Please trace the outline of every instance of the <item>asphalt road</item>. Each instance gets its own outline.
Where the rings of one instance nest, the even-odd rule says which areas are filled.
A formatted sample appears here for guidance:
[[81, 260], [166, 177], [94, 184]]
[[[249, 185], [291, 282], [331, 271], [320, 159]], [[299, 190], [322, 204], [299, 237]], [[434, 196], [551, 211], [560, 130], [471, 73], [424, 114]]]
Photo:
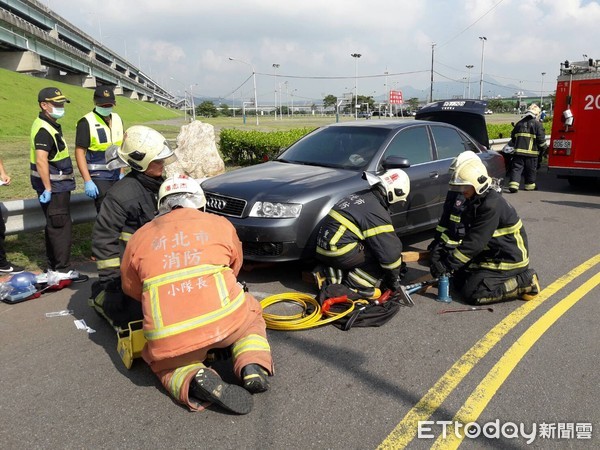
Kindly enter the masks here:
[[[415, 307], [403, 309], [387, 324], [379, 328], [359, 328], [344, 332], [332, 326], [297, 332], [269, 331], [276, 368], [271, 391], [255, 396], [254, 410], [247, 416], [232, 416], [215, 408], [195, 414], [173, 402], [141, 359], [129, 370], [125, 369], [116, 352], [116, 335], [86, 304], [90, 282], [14, 305], [0, 303], [0, 441], [3, 448], [112, 448], [335, 449], [408, 448], [454, 448], [462, 443], [463, 448], [525, 448], [532, 438], [531, 448], [598, 448], [600, 443], [599, 373], [600, 311], [600, 243], [598, 236], [599, 189], [577, 189], [542, 172], [539, 191], [505, 195], [521, 215], [529, 237], [532, 266], [538, 271], [544, 291], [532, 302], [517, 301], [494, 305], [494, 312], [476, 311], [439, 315], [440, 309], [464, 306], [456, 295], [450, 306], [435, 301], [435, 289], [424, 295], [414, 295]], [[257, 296], [293, 291], [314, 293], [314, 287], [302, 281], [300, 264], [285, 264], [243, 272], [242, 277]], [[481, 431], [478, 438], [436, 440], [443, 432], [441, 421], [475, 422]], [[432, 235], [424, 234], [405, 239], [406, 249], [424, 249]], [[426, 268], [411, 263], [407, 281], [428, 273]], [[45, 312], [73, 309], [73, 316], [45, 318]], [[76, 329], [73, 319], [84, 319], [95, 333]], [[510, 428], [510, 423], [523, 425], [528, 438]], [[91, 263], [79, 269], [95, 277]], [[228, 378], [228, 363], [219, 363]]]

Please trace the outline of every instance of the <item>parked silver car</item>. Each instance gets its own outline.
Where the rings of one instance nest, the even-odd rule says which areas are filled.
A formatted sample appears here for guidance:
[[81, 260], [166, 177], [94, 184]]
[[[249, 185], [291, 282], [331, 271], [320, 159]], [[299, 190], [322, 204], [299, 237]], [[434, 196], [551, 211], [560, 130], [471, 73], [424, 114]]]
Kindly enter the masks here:
[[490, 150], [484, 116], [486, 101], [436, 101], [420, 109], [415, 119], [358, 121], [333, 124], [318, 129], [297, 141], [272, 161], [232, 171], [206, 180], [202, 185], [207, 197], [207, 211], [225, 216], [233, 223], [243, 244], [244, 258], [248, 260], [277, 262], [310, 258], [314, 255], [316, 232], [322, 219], [339, 199], [352, 193], [368, 190], [369, 186], [364, 177], [365, 171], [377, 174], [391, 168], [403, 168], [411, 179], [411, 192], [405, 203], [391, 205], [391, 213], [396, 232], [402, 235], [435, 227], [441, 214], [449, 182], [448, 170], [453, 158], [465, 150], [477, 152], [494, 178], [505, 177], [504, 159], [501, 154]]

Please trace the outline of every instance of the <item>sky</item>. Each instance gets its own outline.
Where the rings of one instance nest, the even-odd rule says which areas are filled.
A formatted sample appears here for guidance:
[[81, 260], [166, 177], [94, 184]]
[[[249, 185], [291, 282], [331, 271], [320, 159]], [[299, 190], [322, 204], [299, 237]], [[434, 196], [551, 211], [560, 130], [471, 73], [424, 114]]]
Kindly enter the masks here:
[[489, 97], [500, 95], [509, 97], [519, 90], [547, 95], [554, 91], [561, 61], [582, 61], [585, 54], [600, 59], [600, 54], [590, 53], [600, 40], [600, 2], [588, 0], [304, 0], [103, 0], [38, 0], [53, 11], [127, 59], [176, 96], [192, 90], [194, 97], [212, 97], [236, 102], [252, 100], [254, 93], [252, 72], [256, 74], [256, 90], [259, 104], [319, 101], [328, 94], [340, 97], [357, 89], [358, 94], [382, 99], [390, 89], [403, 90], [409, 95], [424, 99], [430, 94], [433, 47], [433, 95], [436, 100], [459, 94], [479, 98], [481, 75], [483, 71], [482, 95]]

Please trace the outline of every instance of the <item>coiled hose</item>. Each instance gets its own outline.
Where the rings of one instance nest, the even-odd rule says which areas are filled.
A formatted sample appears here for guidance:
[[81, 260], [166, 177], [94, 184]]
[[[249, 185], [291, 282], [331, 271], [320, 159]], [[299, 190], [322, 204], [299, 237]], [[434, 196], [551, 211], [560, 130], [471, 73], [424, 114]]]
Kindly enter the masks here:
[[[356, 304], [368, 304], [367, 300], [356, 300], [358, 301], [346, 300], [350, 307], [341, 313], [323, 312], [321, 306], [314, 297], [307, 294], [299, 293], [289, 293], [277, 294], [267, 297], [260, 302], [263, 309], [263, 317], [268, 329], [277, 330], [302, 330], [312, 328], [331, 323], [351, 313], [355, 308]], [[272, 314], [265, 312], [267, 308], [278, 303], [292, 303], [302, 308], [301, 312], [290, 315], [282, 315]]]

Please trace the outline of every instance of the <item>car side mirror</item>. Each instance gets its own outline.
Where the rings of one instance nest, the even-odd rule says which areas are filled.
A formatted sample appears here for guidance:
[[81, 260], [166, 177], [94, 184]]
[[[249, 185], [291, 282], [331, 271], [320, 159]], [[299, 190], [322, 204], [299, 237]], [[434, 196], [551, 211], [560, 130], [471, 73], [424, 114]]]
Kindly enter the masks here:
[[410, 163], [408, 159], [403, 157], [395, 156], [390, 156], [382, 161], [382, 167], [386, 170], [398, 168], [402, 169], [410, 167]]

